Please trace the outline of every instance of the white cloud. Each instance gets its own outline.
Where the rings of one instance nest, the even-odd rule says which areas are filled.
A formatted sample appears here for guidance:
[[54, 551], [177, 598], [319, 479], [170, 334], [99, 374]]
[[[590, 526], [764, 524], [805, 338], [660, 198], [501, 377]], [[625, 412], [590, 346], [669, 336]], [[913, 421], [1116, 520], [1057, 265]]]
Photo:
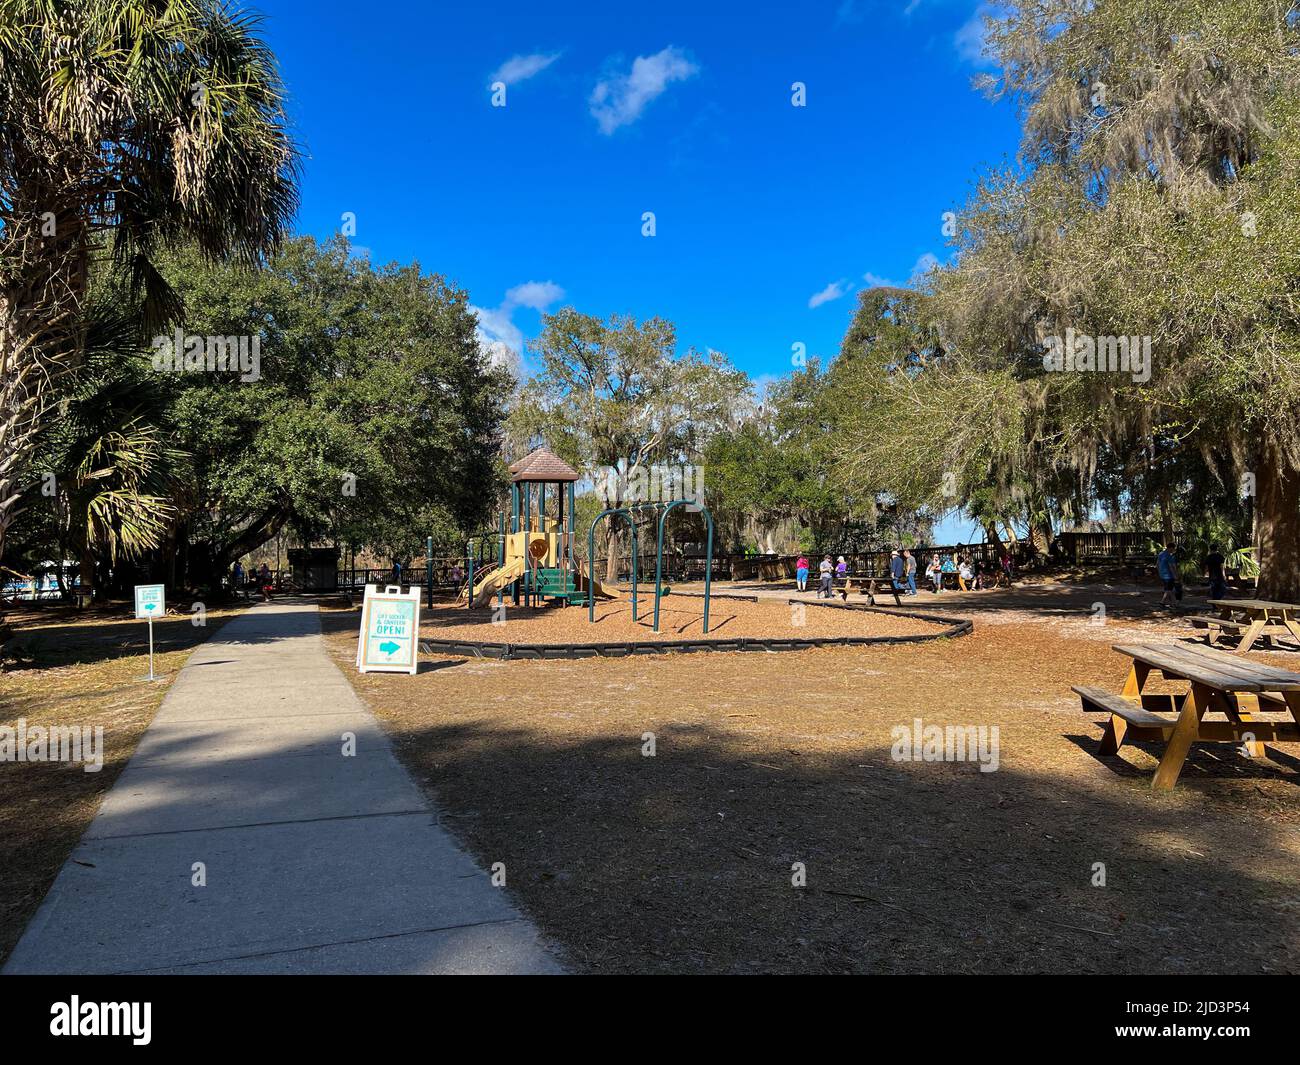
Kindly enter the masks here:
[[808, 301], [808, 307], [812, 309], [841, 298], [848, 293], [851, 289], [843, 279], [828, 284], [825, 288], [811, 296]]
[[596, 119], [602, 133], [610, 135], [619, 127], [636, 121], [649, 103], [664, 93], [671, 83], [691, 78], [699, 69], [680, 49], [670, 46], [651, 56], [637, 56], [628, 74], [619, 74], [597, 82], [589, 99], [590, 112]]
[[551, 281], [540, 282], [530, 281], [507, 290], [504, 306], [512, 307], [521, 306], [540, 311], [552, 303], [562, 300], [566, 292], [558, 285]]
[[927, 252], [921, 255], [913, 266], [910, 277], [909, 284], [914, 284], [935, 267], [939, 265], [939, 259], [932, 253]]
[[560, 53], [548, 54], [537, 53], [526, 55], [516, 55], [505, 61], [489, 78], [490, 82], [503, 82], [508, 86], [513, 86], [529, 79], [547, 68], [560, 57]]
[[995, 17], [1000, 13], [997, 5], [987, 2], [981, 2], [969, 20], [960, 27], [953, 38], [955, 49], [961, 59], [977, 67], [989, 67], [993, 65], [991, 59], [985, 54], [986, 36], [985, 17]]
[[549, 281], [529, 281], [508, 290], [502, 303], [495, 308], [468, 307], [478, 318], [477, 335], [480, 347], [488, 356], [494, 365], [505, 366], [517, 377], [521, 376], [522, 366], [523, 333], [513, 320], [513, 313], [519, 306], [540, 312], [564, 298], [565, 292], [561, 286]]
[[902, 288], [917, 285], [931, 269], [940, 264], [938, 257], [932, 253], [926, 252], [919, 256], [913, 265], [909, 273], [909, 281], [905, 284], [901, 284], [891, 279], [869, 272], [863, 275], [863, 280], [867, 288], [881, 287]]

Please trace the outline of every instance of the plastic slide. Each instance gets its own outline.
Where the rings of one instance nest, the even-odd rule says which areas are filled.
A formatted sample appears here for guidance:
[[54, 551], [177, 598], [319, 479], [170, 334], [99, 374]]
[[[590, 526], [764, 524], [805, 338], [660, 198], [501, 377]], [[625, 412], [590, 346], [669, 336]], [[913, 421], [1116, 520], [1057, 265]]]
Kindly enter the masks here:
[[476, 607], [484, 605], [491, 596], [515, 580], [523, 576], [526, 571], [526, 563], [521, 559], [515, 559], [504, 566], [495, 568], [483, 577], [481, 581], [476, 581], [473, 593], [473, 605]]

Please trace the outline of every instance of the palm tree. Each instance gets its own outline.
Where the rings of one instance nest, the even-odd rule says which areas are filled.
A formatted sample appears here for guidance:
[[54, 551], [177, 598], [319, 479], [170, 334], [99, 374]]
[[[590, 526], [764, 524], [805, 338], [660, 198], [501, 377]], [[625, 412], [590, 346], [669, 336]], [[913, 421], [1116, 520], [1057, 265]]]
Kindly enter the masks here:
[[[178, 313], [178, 302], [155, 264], [156, 254], [175, 241], [188, 240], [210, 258], [258, 262], [276, 247], [296, 207], [297, 152], [287, 134], [282, 85], [273, 55], [257, 35], [258, 19], [212, 0], [0, 0], [0, 555], [18, 497], [17, 482], [63, 374], [75, 366], [85, 347], [91, 269], [100, 257], [124, 276], [139, 303], [144, 331], [157, 331]], [[122, 500], [103, 500], [103, 529], [124, 536]], [[120, 458], [131, 450], [126, 439], [104, 442], [98, 453]]]
[[161, 544], [177, 511], [165, 493], [167, 464], [180, 457], [163, 443], [160, 430], [135, 416], [122, 424], [85, 440], [84, 450], [72, 472], [60, 479], [60, 497], [68, 542], [77, 552], [80, 562], [80, 591], [90, 593], [94, 585], [94, 562], [97, 552], [106, 553], [111, 565], [121, 558], [137, 558]]

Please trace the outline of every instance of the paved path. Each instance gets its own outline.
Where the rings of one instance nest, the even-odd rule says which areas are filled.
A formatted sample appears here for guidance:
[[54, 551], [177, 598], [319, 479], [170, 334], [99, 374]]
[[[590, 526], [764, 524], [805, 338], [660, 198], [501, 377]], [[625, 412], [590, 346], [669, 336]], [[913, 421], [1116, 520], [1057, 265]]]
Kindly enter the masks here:
[[[4, 973], [484, 973], [559, 972], [559, 965], [538, 943], [536, 931], [445, 830], [405, 769], [396, 760], [383, 731], [325, 652], [314, 604], [260, 604], [227, 624], [192, 654], [89, 829], [63, 868], [4, 969]], [[356, 735], [356, 757], [342, 756], [344, 733]], [[206, 887], [192, 886], [194, 863], [205, 865]]]

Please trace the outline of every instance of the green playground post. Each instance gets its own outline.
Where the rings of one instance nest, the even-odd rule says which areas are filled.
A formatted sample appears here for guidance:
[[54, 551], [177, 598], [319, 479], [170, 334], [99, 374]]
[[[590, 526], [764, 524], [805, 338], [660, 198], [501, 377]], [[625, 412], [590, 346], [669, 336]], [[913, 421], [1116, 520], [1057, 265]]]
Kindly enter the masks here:
[[426, 538], [426, 601], [428, 608], [432, 609], [433, 569], [433, 560], [432, 556], [433, 544], [433, 538], [430, 536]]
[[[505, 564], [506, 550], [506, 518], [503, 510], [499, 515], [499, 533], [500, 537], [499, 546], [499, 566], [504, 568]], [[504, 586], [499, 585], [498, 590], [498, 607], [502, 607], [504, 603]]]
[[[665, 504], [641, 504], [637, 505], [645, 508], [664, 507], [660, 512], [657, 542], [656, 563], [656, 583], [654, 613], [654, 632], [659, 632], [659, 611], [662, 592], [662, 567], [665, 524], [668, 515], [675, 507], [692, 504], [693, 500], [679, 499]], [[710, 513], [703, 503], [698, 503], [699, 509], [705, 515], [707, 531], [706, 568], [704, 603], [703, 633], [707, 635], [709, 627], [709, 612], [711, 593], [712, 550], [714, 529], [713, 520]]]
[[[510, 533], [517, 534], [521, 531], [520, 524], [520, 510], [521, 504], [518, 483], [511, 483], [512, 512]], [[513, 605], [517, 607], [519, 603], [519, 580], [514, 580], [511, 584]]]
[[575, 488], [574, 482], [568, 482], [568, 505], [567, 526], [569, 554], [569, 568], [571, 572], [576, 572], [575, 562], [574, 537], [576, 526]]
[[526, 483], [523, 486], [524, 518], [525, 544], [525, 571], [522, 579], [524, 592], [524, 603], [525, 607], [531, 606], [531, 569], [527, 562], [528, 557], [527, 548], [528, 539], [531, 534], [532, 528], [531, 502], [532, 498], [531, 485]]
[[467, 608], [473, 610], [474, 576], [474, 540], [470, 539], [467, 544], [466, 555], [467, 553]]

